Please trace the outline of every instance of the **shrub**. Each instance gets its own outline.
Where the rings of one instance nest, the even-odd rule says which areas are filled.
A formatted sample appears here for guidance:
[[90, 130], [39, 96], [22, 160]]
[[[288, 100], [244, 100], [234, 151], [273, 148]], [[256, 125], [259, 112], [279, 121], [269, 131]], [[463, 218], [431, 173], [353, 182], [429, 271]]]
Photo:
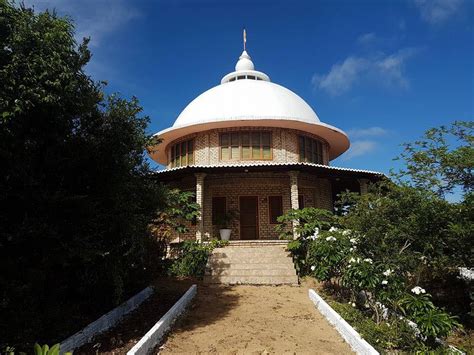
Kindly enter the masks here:
[[351, 245], [349, 238], [334, 228], [329, 231], [320, 231], [316, 229], [309, 243], [308, 252], [308, 262], [310, 265], [311, 274], [321, 281], [329, 281], [332, 279], [342, 277], [342, 271], [347, 261], [346, 261]]
[[172, 264], [170, 268], [170, 274], [174, 276], [185, 277], [203, 277], [208, 258], [214, 248], [224, 246], [228, 243], [225, 241], [214, 240], [208, 243], [203, 243], [195, 241], [187, 241], [183, 242], [179, 249], [177, 259]]
[[431, 295], [427, 294], [421, 287], [416, 287], [412, 289], [413, 294], [407, 294], [398, 302], [399, 308], [402, 312], [405, 315], [417, 325], [422, 335], [426, 337], [429, 342], [434, 343], [435, 338], [443, 338], [449, 335], [455, 327], [462, 327], [457, 321], [457, 318], [450, 315], [443, 310], [435, 306], [431, 300]]
[[388, 320], [378, 324], [368, 317], [360, 310], [354, 307], [350, 304], [346, 304], [330, 301], [331, 307], [343, 317], [347, 322], [353, 326], [362, 337], [379, 351], [384, 352], [391, 350], [406, 351], [412, 349], [415, 337], [414, 330], [405, 322], [393, 317]]
[[[34, 354], [37, 355], [59, 355], [60, 353], [60, 343], [53, 345], [50, 349], [49, 346], [45, 344], [46, 345], [40, 346], [37, 342], [34, 346]], [[72, 353], [71, 352], [67, 352], [63, 354], [66, 355], [72, 355]]]

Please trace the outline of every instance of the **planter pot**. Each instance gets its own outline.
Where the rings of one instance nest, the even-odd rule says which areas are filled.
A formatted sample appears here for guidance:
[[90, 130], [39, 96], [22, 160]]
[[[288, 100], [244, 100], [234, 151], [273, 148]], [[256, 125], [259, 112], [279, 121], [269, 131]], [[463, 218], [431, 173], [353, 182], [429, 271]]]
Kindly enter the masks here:
[[233, 230], [229, 229], [221, 229], [219, 230], [220, 234], [221, 240], [228, 241], [230, 239], [231, 231]]

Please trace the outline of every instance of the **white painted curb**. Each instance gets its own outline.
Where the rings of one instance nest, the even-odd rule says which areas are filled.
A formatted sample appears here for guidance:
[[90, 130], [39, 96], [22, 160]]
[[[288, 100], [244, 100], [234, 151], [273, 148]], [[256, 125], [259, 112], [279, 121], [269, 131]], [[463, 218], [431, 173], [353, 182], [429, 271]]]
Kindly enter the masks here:
[[87, 343], [95, 336], [108, 330], [116, 324], [127, 314], [135, 309], [153, 294], [154, 290], [151, 286], [149, 286], [128, 300], [104, 315], [81, 330], [65, 340], [60, 345], [60, 351], [62, 355], [65, 352], [71, 351]]
[[187, 306], [195, 296], [197, 291], [197, 285], [193, 284], [188, 290], [174, 305], [140, 340], [132, 349], [127, 352], [127, 355], [143, 355], [147, 354], [154, 349], [154, 348], [160, 341], [177, 318], [179, 316], [184, 312]]
[[335, 328], [357, 354], [372, 355], [379, 354], [370, 344], [361, 337], [357, 331], [356, 331], [333, 309], [312, 289], [309, 289], [309, 297], [318, 309]]

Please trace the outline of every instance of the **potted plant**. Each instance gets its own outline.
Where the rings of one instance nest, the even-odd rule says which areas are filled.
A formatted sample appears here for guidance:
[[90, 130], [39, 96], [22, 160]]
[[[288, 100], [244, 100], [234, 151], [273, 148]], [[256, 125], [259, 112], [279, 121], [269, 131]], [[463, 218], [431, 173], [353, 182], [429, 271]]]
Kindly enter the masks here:
[[219, 232], [221, 240], [229, 241], [231, 233], [232, 229], [231, 228], [232, 224], [238, 217], [238, 211], [236, 210], [229, 210], [218, 217], [216, 222], [219, 227]]

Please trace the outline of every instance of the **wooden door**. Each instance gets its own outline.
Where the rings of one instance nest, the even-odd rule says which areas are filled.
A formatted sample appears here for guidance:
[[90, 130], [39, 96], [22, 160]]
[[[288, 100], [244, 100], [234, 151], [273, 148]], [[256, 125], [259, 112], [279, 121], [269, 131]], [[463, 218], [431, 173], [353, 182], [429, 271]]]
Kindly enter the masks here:
[[245, 240], [251, 240], [258, 239], [258, 198], [255, 196], [242, 196], [239, 198], [240, 212], [240, 239]]

